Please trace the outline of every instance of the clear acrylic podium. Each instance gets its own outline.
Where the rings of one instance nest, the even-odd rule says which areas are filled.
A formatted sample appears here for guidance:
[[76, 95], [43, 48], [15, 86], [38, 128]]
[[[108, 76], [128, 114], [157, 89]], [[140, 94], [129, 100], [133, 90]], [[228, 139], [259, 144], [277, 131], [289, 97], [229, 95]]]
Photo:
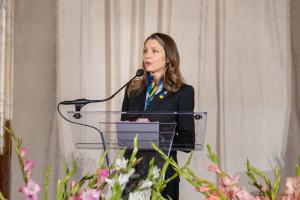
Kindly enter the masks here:
[[133, 146], [133, 140], [136, 135], [138, 136], [139, 151], [142, 150], [153, 150], [151, 143], [153, 143], [166, 153], [167, 155], [174, 150], [187, 152], [194, 150], [198, 151], [203, 149], [206, 128], [207, 112], [131, 112], [109, 111], [84, 111], [78, 112], [72, 111], [68, 111], [67, 119], [75, 123], [69, 123], [71, 126], [72, 136], [76, 149], [101, 150], [109, 151], [110, 150], [124, 148], [131, 149]]

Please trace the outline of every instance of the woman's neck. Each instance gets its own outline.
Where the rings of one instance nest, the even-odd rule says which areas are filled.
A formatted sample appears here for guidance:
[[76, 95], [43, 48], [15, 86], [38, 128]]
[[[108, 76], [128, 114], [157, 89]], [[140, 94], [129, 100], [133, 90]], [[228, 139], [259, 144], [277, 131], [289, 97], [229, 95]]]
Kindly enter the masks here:
[[164, 73], [162, 72], [153, 72], [155, 73], [150, 72], [150, 73], [153, 78], [156, 84], [157, 83], [162, 79]]

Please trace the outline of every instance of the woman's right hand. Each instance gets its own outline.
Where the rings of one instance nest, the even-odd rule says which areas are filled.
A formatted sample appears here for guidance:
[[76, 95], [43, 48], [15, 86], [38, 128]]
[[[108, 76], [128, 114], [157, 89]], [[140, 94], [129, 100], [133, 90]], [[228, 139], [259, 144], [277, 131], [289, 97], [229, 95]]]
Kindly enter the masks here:
[[136, 122], [140, 122], [145, 123], [146, 122], [150, 122], [148, 118], [138, 118], [136, 121]]

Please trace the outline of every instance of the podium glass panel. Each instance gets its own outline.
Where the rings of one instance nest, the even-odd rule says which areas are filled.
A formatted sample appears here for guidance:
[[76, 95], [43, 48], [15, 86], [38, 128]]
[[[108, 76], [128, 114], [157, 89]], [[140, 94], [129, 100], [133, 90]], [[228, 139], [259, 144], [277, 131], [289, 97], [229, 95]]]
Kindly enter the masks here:
[[155, 144], [162, 150], [169, 154], [171, 150], [187, 151], [196, 150], [202, 150], [205, 136], [207, 113], [205, 112], [130, 112], [108, 111], [80, 111], [82, 112], [69, 111], [67, 119], [74, 123], [70, 123], [74, 144], [77, 149], [103, 149], [107, 150], [124, 148], [131, 149], [133, 146], [133, 140], [136, 135], [138, 136], [139, 150], [152, 150], [151, 142]]

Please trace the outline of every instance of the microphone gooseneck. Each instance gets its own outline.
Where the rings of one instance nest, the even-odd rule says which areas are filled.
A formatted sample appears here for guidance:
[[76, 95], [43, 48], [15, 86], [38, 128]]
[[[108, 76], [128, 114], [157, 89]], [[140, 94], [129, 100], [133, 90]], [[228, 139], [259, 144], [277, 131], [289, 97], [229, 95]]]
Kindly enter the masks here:
[[[79, 119], [82, 117], [80, 113], [81, 108], [87, 104], [92, 103], [103, 102], [107, 101], [111, 99], [117, 94], [125, 87], [134, 79], [143, 75], [144, 74], [144, 70], [143, 69], [139, 69], [136, 71], [136, 75], [132, 78], [124, 85], [112, 95], [109, 97], [104, 99], [96, 100], [90, 100], [82, 98], [83, 99], [79, 99], [68, 101], [63, 101], [57, 104], [57, 110], [61, 117], [67, 121], [71, 123], [88, 127], [94, 129], [101, 134], [100, 135], [102, 141], [103, 147], [103, 149], [106, 153], [107, 149], [107, 145], [102, 131], [95, 127], [87, 124], [81, 123], [74, 121], [72, 121], [67, 118], [61, 113], [60, 109], [60, 105], [75, 105], [75, 113], [72, 118]], [[107, 165], [110, 166], [109, 158], [108, 153], [105, 156]]]
[[[68, 101], [63, 101], [59, 103], [62, 105], [71, 105], [75, 104], [75, 106], [78, 105], [80, 105], [80, 108], [86, 105], [87, 104], [92, 103], [96, 103], [103, 102], [107, 101], [111, 99], [117, 94], [125, 87], [134, 79], [143, 75], [144, 73], [144, 69], [139, 69], [136, 71], [136, 75], [131, 79], [124, 85], [122, 87], [109, 97], [104, 99], [96, 100], [90, 100], [82, 98], [83, 99], [79, 99]], [[76, 111], [80, 111], [80, 109], [76, 109]]]

